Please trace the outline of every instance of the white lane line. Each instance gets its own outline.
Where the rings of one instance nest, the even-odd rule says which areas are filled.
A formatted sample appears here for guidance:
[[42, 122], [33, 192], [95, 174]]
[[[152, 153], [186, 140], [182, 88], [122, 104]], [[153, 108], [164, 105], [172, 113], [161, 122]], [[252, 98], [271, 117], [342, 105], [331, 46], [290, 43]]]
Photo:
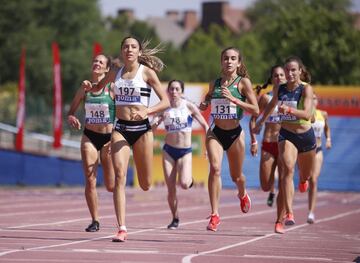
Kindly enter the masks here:
[[[41, 214], [54, 214], [59, 213], [59, 209], [55, 210], [34, 211], [18, 212], [5, 213], [1, 212], [0, 217], [14, 216], [29, 215], [36, 214], [34, 215]], [[62, 213], [70, 213], [75, 212], [88, 211], [88, 207], [87, 209], [85, 205], [81, 208], [61, 210]], [[151, 206], [164, 205], [164, 202], [160, 201], [159, 201], [154, 203], [154, 202], [150, 204], [141, 204], [135, 205], [138, 207], [147, 207]], [[64, 204], [68, 204], [69, 200], [65, 200], [67, 201], [53, 203], [52, 202], [51, 207], [58, 206]], [[101, 207], [103, 210], [108, 209], [113, 209], [113, 205], [104, 205]], [[318, 194], [318, 196], [319, 197], [325, 196], [329, 194], [328, 192], [322, 192]], [[42, 206], [47, 205], [49, 204], [31, 204], [31, 207]], [[263, 201], [256, 201], [258, 202], [253, 202], [253, 204], [263, 204]], [[17, 206], [10, 206], [7, 208], [20, 208]], [[60, 223], [61, 225], [63, 222], [67, 223], [72, 221], [60, 221], [59, 225]], [[29, 204], [23, 205], [28, 208]], [[83, 200], [82, 202], [81, 200], [80, 204], [84, 204]], [[3, 208], [5, 207], [0, 207], [0, 212]], [[84, 219], [80, 219], [83, 220], [88, 220], [88, 218]], [[33, 226], [35, 225], [31, 225], [29, 226]], [[74, 203], [71, 204], [74, 205]], [[103, 217], [106, 218], [108, 217]], [[15, 228], [17, 227], [12, 227]]]
[[[89, 239], [70, 242], [59, 244], [45, 246], [29, 248], [22, 250], [11, 250], [4, 252], [0, 253], [0, 257], [5, 255], [22, 251], [29, 251], [59, 247], [77, 244], [93, 241], [111, 238], [113, 235], [105, 236], [94, 238]], [[231, 216], [222, 217], [223, 220], [230, 219], [247, 216], [254, 216], [269, 213], [273, 213], [273, 209], [267, 209], [249, 214], [243, 215], [245, 214], [239, 214]], [[146, 229], [131, 232], [127, 233], [130, 235], [153, 231], [161, 229], [166, 229], [168, 226], [158, 226], [158, 227]], [[186, 225], [195, 224], [208, 221], [208, 219], [204, 219], [202, 220], [198, 220], [182, 223], [182, 225]], [[294, 208], [307, 207], [307, 204], [295, 205]], [[188, 211], [191, 210], [198, 210], [200, 207], [194, 207], [191, 208], [184, 209]], [[146, 215], [160, 213], [158, 212], [151, 213], [136, 213]], [[322, 206], [328, 202], [318, 202], [318, 206]], [[234, 206], [235, 204], [225, 204], [221, 206]], [[159, 211], [162, 213], [169, 213], [168, 209], [163, 211]], [[238, 202], [236, 202], [236, 206], [238, 206]]]
[[328, 262], [333, 260], [328, 258], [310, 257], [303, 257], [285, 256], [275, 256], [257, 255], [245, 255], [242, 257], [249, 258], [254, 258], [258, 259], [262, 258], [263, 259], [274, 259], [289, 260], [293, 260], [310, 261], [317, 261], [315, 262], [324, 261]]
[[[191, 254], [186, 256], [182, 258], [182, 263], [191, 263], [192, 258], [194, 258], [200, 256], [214, 253], [222, 251], [236, 247], [244, 245], [258, 241], [266, 238], [275, 236], [280, 234], [272, 233], [271, 234], [267, 234], [261, 237], [259, 237], [245, 241], [226, 246], [217, 249], [200, 252], [197, 254]], [[334, 220], [351, 215], [358, 213], [360, 213], [360, 209], [358, 209], [353, 211], [347, 212], [330, 217], [325, 218], [318, 220], [317, 220], [316, 224], [320, 223]], [[308, 226], [310, 225], [306, 223], [301, 225], [300, 225], [287, 229], [286, 232], [292, 231], [301, 228]]]
[[[91, 241], [95, 241], [105, 239], [111, 238], [115, 235], [107, 235], [109, 236], [104, 236], [100, 237], [87, 239], [83, 240], [76, 241], [63, 243], [59, 244], [49, 245], [36, 247], [28, 248], [21, 250], [18, 249], [14, 250], [10, 250], [5, 252], [1, 252], [0, 255], [0, 257], [5, 255], [17, 252], [31, 251], [35, 251], [39, 250], [65, 246], [77, 244], [86, 243]], [[154, 228], [141, 230], [130, 232], [128, 232], [129, 235], [136, 234], [153, 231], [159, 229], [165, 228], [167, 226], [162, 226]]]
[[[75, 219], [52, 222], [51, 222], [32, 224], [22, 225], [16, 226], [4, 227], [0, 230], [13, 229], [18, 229], [30, 227], [47, 226], [58, 225], [77, 222], [84, 221], [88, 221], [90, 217], [85, 217], [87, 218], [79, 218]], [[125, 217], [139, 216], [156, 215], [161, 214], [165, 214], [169, 213], [169, 212], [168, 208], [167, 210], [162, 210], [154, 212], [146, 212], [128, 213]], [[200, 206], [182, 209], [182, 211], [186, 212], [189, 211], [199, 211], [199, 209], [204, 209], [203, 205]], [[230, 202], [232, 203], [227, 203], [222, 205], [222, 207], [227, 207], [238, 206], [240, 202]], [[102, 216], [100, 216], [100, 219], [104, 219], [116, 217], [113, 213], [112, 215]], [[263, 203], [263, 201], [259, 201], [258, 203]], [[258, 202], [253, 202], [253, 204], [258, 204], [256, 203]], [[269, 211], [274, 211], [271, 209], [269, 209]], [[150, 204], [149, 207], [151, 206]]]
[[[274, 213], [274, 210], [272, 209], [268, 209], [259, 211], [255, 212], [252, 212], [244, 214], [239, 214], [228, 216], [221, 216], [221, 220], [233, 219], [241, 217], [242, 218], [246, 217], [250, 217], [258, 215], [260, 215], [268, 213]], [[203, 219], [201, 220], [193, 221], [181, 223], [181, 225], [189, 225], [197, 223], [207, 222], [210, 220], [208, 219]], [[306, 204], [299, 204], [293, 206], [293, 209], [298, 209], [303, 208], [309, 206]], [[325, 205], [328, 204], [328, 201], [322, 201], [317, 203], [317, 207], [320, 207]]]
[[130, 254], [157, 254], [160, 252], [156, 250], [123, 250], [125, 249], [117, 250], [99, 249], [72, 249], [71, 251], [75, 252], [88, 253], [120, 253], [125, 254], [123, 253]]
[[[1, 212], [0, 217], [12, 216], [38, 214], [40, 214], [59, 213], [60, 209], [51, 210], [44, 208], [46, 210], [40, 211], [30, 211], [18, 212], [2, 213]], [[71, 206], [77, 206], [77, 207], [81, 206], [81, 208], [77, 208], [71, 209], [61, 210], [61, 213], [70, 213], [79, 211], [88, 211], [88, 209], [85, 204], [85, 200], [83, 201], [77, 205], [76, 205], [72, 202], [71, 201]], [[163, 206], [164, 202], [163, 201], [155, 202], [148, 204], [141, 204], [135, 206], [137, 207], [142, 207], [159, 206]], [[69, 201], [69, 200], [66, 201], [50, 205], [52, 208], [55, 207], [63, 205], [67, 205], [68, 207]], [[109, 204], [111, 205], [102, 205], [101, 208], [102, 210], [109, 209], [113, 209], [113, 204]], [[31, 205], [31, 208], [38, 206], [39, 205]], [[12, 209], [17, 208], [15, 207], [11, 207]], [[28, 209], [30, 205], [27, 205]], [[0, 212], [2, 208], [0, 206]]]
[[[76, 244], [89, 242], [113, 237], [113, 235], [109, 235], [111, 236], [106, 236], [95, 238], [65, 243], [54, 245], [35, 247], [22, 250], [16, 249], [3, 252], [0, 253], [0, 257], [5, 255], [14, 253], [18, 252], [27, 251], [37, 250], [55, 247], [59, 247], [71, 245]], [[273, 212], [273, 209], [268, 209], [249, 214], [240, 214], [231, 216], [223, 217], [222, 216], [223, 220], [241, 217], [263, 214]], [[160, 229], [164, 229], [168, 226], [161, 226], [153, 228], [147, 229], [127, 233], [130, 235], [153, 231]], [[163, 211], [148, 213], [150, 212], [128, 214], [128, 216], [135, 215], [146, 215], [153, 214], [168, 213], [168, 209]], [[182, 225], [186, 225], [195, 224], [209, 221], [206, 219], [202, 220], [199, 220], [187, 222], [182, 223]], [[230, 207], [235, 205], [238, 206], [238, 202], [233, 202], [235, 203], [230, 203], [222, 204], [222, 207]], [[197, 210], [201, 207], [201, 208], [204, 206], [199, 206], [197, 207], [183, 209], [184, 211]], [[88, 220], [88, 218], [84, 219], [78, 219], [65, 221], [68, 222], [74, 222], [84, 220]], [[298, 208], [303, 207], [308, 205], [302, 204], [300, 205], [295, 205], [294, 208]], [[39, 224], [35, 225], [52, 225], [60, 223], [56, 222], [55, 223]], [[318, 206], [324, 205], [328, 202], [324, 201], [322, 202], [318, 202]], [[13, 227], [14, 229], [19, 228], [26, 227], [28, 226], [20, 226], [16, 227]], [[254, 202], [252, 203], [261, 203], [264, 201]], [[106, 216], [111, 218], [113, 216]], [[35, 226], [33, 225], [27, 225], [30, 226]], [[63, 220], [59, 222], [64, 222]], [[272, 236], [273, 234], [269, 234]]]

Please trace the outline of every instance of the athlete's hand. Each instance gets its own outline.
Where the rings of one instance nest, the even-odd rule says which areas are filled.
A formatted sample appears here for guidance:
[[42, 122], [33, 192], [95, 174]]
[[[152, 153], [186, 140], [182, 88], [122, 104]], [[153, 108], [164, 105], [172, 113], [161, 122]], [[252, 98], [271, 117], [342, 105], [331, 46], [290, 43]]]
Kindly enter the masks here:
[[72, 127], [78, 130], [82, 129], [81, 128], [81, 124], [79, 120], [73, 115], [69, 115], [68, 118], [68, 124]]
[[330, 149], [332, 146], [332, 144], [331, 139], [327, 139], [326, 142], [326, 149]]
[[209, 102], [208, 101], [204, 101], [202, 102], [201, 102], [198, 108], [202, 111], [205, 111], [207, 108], [209, 104]]
[[262, 123], [260, 122], [256, 122], [255, 126], [252, 130], [252, 132], [256, 134], [260, 134], [262, 127]]
[[145, 109], [141, 110], [131, 110], [130, 117], [131, 120], [138, 121], [146, 119], [148, 116], [148, 109]]
[[84, 80], [81, 84], [81, 89], [82, 87], [85, 91], [86, 92], [90, 91], [92, 88], [92, 83], [88, 80]]
[[252, 156], [257, 156], [258, 150], [258, 144], [257, 143], [255, 144], [251, 144], [250, 147], [250, 151]]
[[228, 99], [229, 101], [234, 102], [235, 98], [231, 93], [227, 87], [223, 87], [223, 85], [221, 88], [221, 92], [222, 96]]

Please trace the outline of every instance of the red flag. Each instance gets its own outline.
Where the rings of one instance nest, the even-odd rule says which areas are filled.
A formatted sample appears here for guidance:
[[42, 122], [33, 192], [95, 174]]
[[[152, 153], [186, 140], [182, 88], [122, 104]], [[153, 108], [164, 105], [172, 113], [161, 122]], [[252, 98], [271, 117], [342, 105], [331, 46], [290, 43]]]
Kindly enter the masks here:
[[16, 136], [16, 138], [15, 147], [17, 151], [23, 151], [23, 138], [24, 132], [25, 110], [25, 55], [26, 53], [25, 48], [22, 48], [20, 61], [19, 74], [18, 91], [17, 112], [17, 126], [18, 130]]
[[60, 57], [58, 45], [55, 41], [53, 44], [52, 42], [53, 62], [53, 70], [54, 92], [54, 96], [53, 100], [54, 104], [53, 119], [54, 138], [53, 147], [57, 148], [61, 147], [62, 125], [62, 95], [61, 76]]
[[96, 42], [95, 42], [93, 46], [93, 58], [94, 58], [98, 55], [102, 53], [102, 48], [101, 44], [100, 44]]

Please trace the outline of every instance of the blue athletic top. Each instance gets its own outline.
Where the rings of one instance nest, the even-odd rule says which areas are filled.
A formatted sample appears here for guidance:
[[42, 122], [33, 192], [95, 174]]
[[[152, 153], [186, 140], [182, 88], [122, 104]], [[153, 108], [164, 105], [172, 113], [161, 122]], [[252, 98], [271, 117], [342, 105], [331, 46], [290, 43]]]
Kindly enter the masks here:
[[[291, 91], [287, 89], [287, 84], [282, 84], [279, 86], [278, 97], [278, 106], [284, 104], [291, 108], [303, 110], [304, 108], [304, 98], [302, 95], [304, 89], [304, 85], [302, 82], [301, 84], [297, 86], [294, 90], [291, 90]], [[297, 117], [293, 115], [287, 114], [283, 114], [279, 113], [281, 123], [282, 122], [290, 123], [305, 124], [310, 124], [310, 120], [300, 119]]]

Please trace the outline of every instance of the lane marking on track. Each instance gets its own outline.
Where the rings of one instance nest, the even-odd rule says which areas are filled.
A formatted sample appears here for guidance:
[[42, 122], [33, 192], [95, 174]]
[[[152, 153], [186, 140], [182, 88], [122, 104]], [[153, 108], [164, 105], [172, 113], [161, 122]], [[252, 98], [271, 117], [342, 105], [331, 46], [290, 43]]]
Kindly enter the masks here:
[[[94, 238], [76, 241], [64, 243], [52, 245], [43, 246], [28, 248], [22, 250], [16, 249], [3, 252], [0, 253], [0, 257], [5, 255], [14, 253], [19, 252], [39, 250], [57, 247], [69, 246], [70, 245], [79, 244], [94, 241], [111, 238], [115, 235], [110, 235]], [[222, 217], [223, 220], [230, 219], [247, 216], [247, 217], [259, 215], [269, 213], [275, 212], [271, 209], [264, 210], [248, 214], [239, 214], [230, 216], [226, 216]], [[149, 232], [161, 229], [166, 229], [168, 226], [158, 226], [158, 227], [129, 232], [127, 234], [132, 235], [142, 233]], [[182, 223], [182, 225], [187, 225], [200, 223], [209, 221], [207, 218], [202, 220], [198, 220], [187, 222]], [[307, 204], [294, 205], [294, 209], [305, 207], [307, 207]], [[328, 202], [324, 201], [318, 203], [318, 207], [324, 205]], [[223, 206], [235, 206], [230, 204], [224, 204]], [[193, 207], [191, 210], [197, 210], [197, 207]], [[168, 209], [163, 211], [164, 212], [169, 213]], [[140, 213], [146, 215], [150, 213]], [[238, 206], [238, 202], [236, 202], [236, 206]], [[190, 210], [189, 207], [187, 210]]]
[[244, 255], [243, 257], [247, 258], [264, 259], [276, 259], [289, 260], [293, 260], [310, 261], [318, 261], [316, 262], [323, 261], [327, 261], [325, 262], [333, 261], [332, 259], [328, 258], [310, 257], [303, 257], [285, 256], [275, 256], [257, 255]]
[[[84, 204], [84, 202], [81, 203], [81, 208], [77, 208], [58, 210], [60, 209], [37, 211], [28, 211], [20, 212], [2, 213], [1, 212], [0, 217], [14, 216], [25, 215], [29, 215], [36, 214], [34, 215], [41, 214], [54, 214], [62, 212], [61, 213], [61, 214], [66, 213], [80, 212], [84, 211], [88, 211], [88, 209]], [[154, 203], [143, 205], [140, 204], [136, 207], [150, 207], [163, 206], [165, 202], [156, 202], [158, 203]], [[103, 210], [109, 210], [114, 209], [114, 205], [112, 204], [110, 205], [102, 205], [101, 208]], [[62, 202], [51, 207], [61, 206], [61, 204], [68, 204], [68, 202]], [[74, 205], [73, 202], [72, 205]], [[33, 208], [33, 206], [30, 207]]]
[[[113, 237], [113, 235], [105, 236], [83, 240], [76, 241], [53, 245], [43, 246], [24, 249], [20, 250], [18, 249], [6, 251], [0, 253], [0, 257], [5, 255], [14, 253], [18, 252], [38, 250], [56, 247], [59, 247], [71, 245], [83, 243], [99, 240], [106, 239]], [[273, 209], [268, 209], [248, 214], [240, 214], [229, 216], [222, 217], [223, 220], [236, 218], [241, 217], [246, 217], [258, 215], [273, 212]], [[62, 223], [75, 222], [84, 220], [88, 220], [88, 218], [83, 218], [81, 219], [69, 220], [65, 221], [61, 221], [53, 223], [41, 224], [36, 224], [24, 226], [13, 227], [13, 229], [21, 228], [29, 226], [44, 225], [52, 225]], [[129, 232], [129, 235], [137, 234], [141, 233], [154, 231], [160, 229], [165, 229], [168, 227], [166, 226], [161, 226], [137, 231]], [[146, 215], [155, 214], [168, 213], [168, 209], [163, 211], [161, 211], [150, 213], [147, 212], [127, 214], [130, 216]], [[198, 220], [187, 222], [182, 223], [182, 225], [188, 225], [200, 223], [209, 221], [206, 219]], [[235, 203], [230, 203], [222, 204], [222, 207], [230, 207], [235, 205], [238, 206], [238, 202], [233, 202]], [[202, 209], [203, 205], [198, 207], [183, 209], [184, 211], [197, 210], [201, 207]], [[305, 204], [301, 204], [299, 205], [295, 205], [294, 208], [302, 208], [308, 206]], [[318, 202], [318, 206], [326, 205], [327, 201]], [[254, 203], [263, 203], [263, 201], [253, 202]], [[111, 218], [113, 216], [106, 216]], [[274, 234], [270, 234], [271, 236]]]
[[[267, 234], [263, 236], [237, 243], [231, 245], [223, 246], [223, 247], [211, 250], [200, 252], [197, 254], [191, 254], [186, 256], [182, 258], [182, 263], [191, 263], [192, 258], [194, 258], [200, 256], [214, 253], [219, 252], [236, 247], [242, 246], [251, 243], [264, 239], [275, 236], [280, 235], [276, 233], [270, 233], [272, 234]], [[316, 220], [316, 224], [320, 224], [320, 223], [334, 220], [351, 215], [358, 213], [360, 213], [360, 209], [358, 209], [353, 211], [347, 212], [330, 217]], [[300, 225], [287, 229], [286, 232], [292, 231], [297, 229], [302, 228], [309, 226], [309, 225], [310, 224], [307, 223]]]
[[71, 251], [75, 252], [94, 253], [118, 253], [125, 254], [123, 253], [130, 254], [157, 254], [160, 252], [156, 250], [123, 250], [125, 249], [118, 250], [100, 249], [72, 249]]
[[[75, 219], [43, 223], [32, 224], [22, 225], [16, 226], [4, 227], [0, 230], [13, 229], [18, 229], [30, 227], [47, 226], [49, 226], [65, 224], [83, 221], [88, 221], [90, 217], [85, 217], [87, 218], [79, 218]], [[165, 209], [167, 210], [162, 210], [154, 212], [143, 212], [131, 213], [127, 213], [126, 217], [154, 215], [165, 214], [169, 213], [169, 209]], [[199, 209], [204, 209], [204, 205], [200, 205], [202, 206], [199, 206], [187, 208], [182, 209], [183, 212], [194, 211], [199, 211]], [[222, 205], [222, 207], [227, 207], [238, 206], [240, 202], [230, 202], [232, 203], [227, 203]], [[99, 219], [101, 219], [115, 218], [115, 214], [110, 214], [112, 215], [100, 216]], [[264, 202], [262, 201], [256, 201], [258, 202], [253, 202], [253, 204], [261, 204]], [[269, 207], [269, 211], [273, 211], [270, 209]], [[208, 209], [207, 206], [206, 209]], [[149, 207], [151, 206], [150, 204]]]

